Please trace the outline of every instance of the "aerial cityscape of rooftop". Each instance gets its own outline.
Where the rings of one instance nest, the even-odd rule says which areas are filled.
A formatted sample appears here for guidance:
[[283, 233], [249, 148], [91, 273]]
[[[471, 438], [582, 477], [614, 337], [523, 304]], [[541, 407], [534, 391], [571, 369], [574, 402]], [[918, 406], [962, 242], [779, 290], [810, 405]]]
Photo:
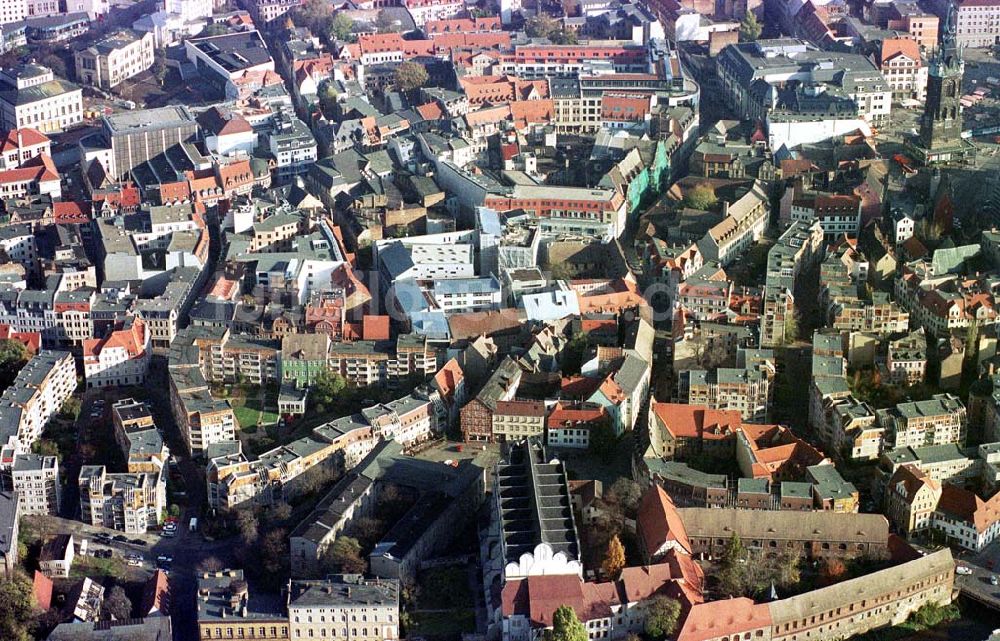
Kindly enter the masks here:
[[1000, 0], [0, 0], [0, 641], [1000, 641]]

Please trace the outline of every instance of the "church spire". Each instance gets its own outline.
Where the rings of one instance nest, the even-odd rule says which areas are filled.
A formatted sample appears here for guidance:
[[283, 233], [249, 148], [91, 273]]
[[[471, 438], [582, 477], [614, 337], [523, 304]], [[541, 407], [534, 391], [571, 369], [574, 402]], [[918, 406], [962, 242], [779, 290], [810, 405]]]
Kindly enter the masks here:
[[931, 58], [929, 69], [930, 75], [946, 75], [961, 74], [964, 69], [960, 50], [957, 44], [956, 29], [957, 18], [956, 13], [956, 8], [953, 2], [949, 2], [944, 24], [940, 32], [939, 43]]

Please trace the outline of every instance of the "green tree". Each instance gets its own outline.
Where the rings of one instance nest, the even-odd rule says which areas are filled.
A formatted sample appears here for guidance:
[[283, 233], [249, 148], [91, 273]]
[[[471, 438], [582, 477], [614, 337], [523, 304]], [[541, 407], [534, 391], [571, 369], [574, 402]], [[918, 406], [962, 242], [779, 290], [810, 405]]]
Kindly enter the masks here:
[[2, 339], [0, 342], [0, 385], [6, 387], [10, 385], [16, 377], [17, 374], [30, 358], [30, 354], [24, 344], [19, 341], [8, 339]]
[[351, 38], [354, 26], [354, 22], [346, 13], [339, 13], [332, 18], [329, 31], [334, 38], [341, 41], [345, 41]]
[[121, 621], [130, 618], [133, 606], [124, 589], [119, 585], [115, 585], [109, 591], [102, 604], [102, 618]]
[[605, 494], [605, 499], [610, 502], [616, 503], [626, 514], [635, 514], [642, 496], [642, 488], [636, 482], [629, 478], [621, 477], [616, 480]]
[[590, 429], [588, 450], [604, 462], [608, 462], [613, 458], [617, 448], [618, 442], [618, 437], [607, 421], [605, 421], [594, 426]]
[[309, 397], [312, 404], [317, 407], [321, 405], [327, 407], [341, 398], [347, 386], [347, 382], [345, 378], [334, 372], [327, 370], [318, 374], [313, 380], [309, 390]]
[[7, 641], [29, 641], [30, 637], [29, 628], [35, 609], [31, 582], [22, 573], [18, 572], [0, 582], [0, 639]]
[[243, 546], [247, 548], [251, 548], [256, 545], [259, 535], [259, 525], [257, 517], [252, 509], [245, 508], [238, 511], [236, 517], [236, 526], [239, 533], [240, 541]]
[[75, 421], [80, 415], [82, 408], [82, 403], [80, 398], [76, 396], [69, 396], [60, 409], [60, 414], [66, 418]]
[[259, 547], [259, 569], [264, 580], [272, 589], [278, 589], [285, 584], [288, 576], [289, 560], [288, 531], [283, 528], [277, 528], [266, 533], [261, 539]]
[[32, 452], [42, 456], [50, 456], [61, 457], [58, 445], [53, 440], [43, 438], [36, 441], [32, 446]]
[[739, 536], [734, 533], [731, 537], [723, 554], [722, 561], [724, 567], [740, 563], [745, 562], [747, 555], [747, 551]]
[[589, 346], [589, 341], [588, 336], [584, 333], [580, 332], [573, 335], [564, 347], [561, 356], [561, 368], [563, 376], [579, 374]]
[[746, 591], [747, 581], [745, 568], [748, 564], [748, 553], [739, 536], [734, 533], [721, 557], [721, 567], [718, 573], [719, 586], [722, 592], [729, 595], [741, 595]]
[[404, 61], [397, 67], [395, 75], [395, 85], [398, 90], [405, 91], [410, 91], [425, 85], [429, 81], [429, 76], [424, 66], [416, 62], [410, 61]]
[[295, 25], [304, 26], [317, 35], [325, 31], [329, 32], [328, 25], [332, 22], [333, 16], [333, 9], [331, 4], [325, 0], [306, 0], [292, 12], [292, 21]]
[[687, 191], [683, 197], [682, 204], [686, 207], [698, 210], [707, 210], [717, 203], [717, 197], [714, 189], [709, 183], [700, 183]]
[[544, 13], [540, 13], [530, 18], [525, 22], [525, 32], [528, 37], [533, 38], [550, 38], [553, 33], [561, 30], [558, 22], [550, 16]]
[[336, 87], [332, 81], [328, 81], [321, 85], [318, 92], [318, 97], [321, 109], [324, 115], [329, 119], [333, 117], [338, 96], [339, 95]]
[[970, 322], [969, 326], [967, 327], [965, 339], [965, 361], [963, 368], [978, 362], [978, 356], [980, 343], [979, 339], [980, 331], [978, 319], [973, 318]]
[[739, 35], [741, 41], [746, 42], [752, 42], [758, 40], [762, 32], [762, 27], [753, 11], [747, 11], [740, 24]]
[[198, 35], [198, 37], [206, 37], [222, 35], [229, 33], [229, 29], [222, 23], [213, 23], [206, 26]]
[[677, 626], [681, 611], [680, 602], [662, 595], [655, 595], [643, 601], [640, 605], [645, 611], [645, 632], [650, 641], [660, 641], [672, 635]]
[[340, 536], [329, 546], [324, 554], [324, 565], [339, 572], [350, 574], [359, 574], [365, 571], [366, 565], [359, 542], [354, 538], [346, 536]]
[[609, 541], [602, 564], [602, 570], [606, 578], [614, 580], [618, 578], [622, 570], [626, 566], [626, 561], [624, 548], [618, 536], [614, 535]]
[[800, 581], [800, 558], [796, 553], [789, 551], [784, 551], [773, 561], [773, 573], [772, 582], [779, 587], [787, 589], [796, 586]]
[[40, 59], [41, 64], [51, 69], [54, 75], [64, 78], [66, 78], [68, 73], [67, 66], [63, 58], [54, 53], [49, 53]]
[[841, 560], [832, 558], [822, 560], [819, 569], [819, 573], [820, 585], [825, 586], [832, 585], [846, 579], [848, 571], [846, 566]]
[[401, 27], [400, 23], [396, 20], [385, 10], [381, 10], [377, 15], [375, 24], [376, 28], [379, 33], [388, 33], [400, 31]]
[[784, 322], [784, 343], [789, 344], [793, 343], [799, 338], [800, 332], [799, 315], [796, 308], [791, 311], [792, 312], [786, 314]]
[[572, 280], [578, 275], [576, 266], [568, 261], [565, 261], [549, 265], [550, 278], [557, 280]]
[[553, 614], [553, 627], [544, 631], [544, 641], [587, 641], [588, 637], [586, 629], [580, 621], [572, 607], [564, 605], [557, 608]]
[[162, 48], [158, 48], [155, 54], [154, 61], [151, 70], [152, 74], [162, 88], [167, 72], [167, 67], [165, 63], [165, 50]]
[[562, 29], [550, 38], [555, 44], [566, 45], [573, 45], [578, 43], [578, 37], [576, 32], [570, 30]]

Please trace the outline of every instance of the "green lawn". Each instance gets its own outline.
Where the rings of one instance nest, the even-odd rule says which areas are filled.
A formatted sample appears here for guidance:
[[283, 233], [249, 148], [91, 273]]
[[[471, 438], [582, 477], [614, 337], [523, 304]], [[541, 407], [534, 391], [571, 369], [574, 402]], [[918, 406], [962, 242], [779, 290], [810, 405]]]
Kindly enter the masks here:
[[256, 430], [258, 423], [258, 419], [261, 413], [256, 409], [243, 405], [236, 406], [234, 403], [233, 409], [236, 419], [239, 423], [242, 430]]
[[444, 612], [417, 612], [411, 613], [411, 624], [407, 631], [408, 636], [443, 637], [459, 637], [463, 633], [470, 633], [475, 631], [475, 614], [473, 609], [455, 609]]
[[473, 601], [469, 586], [468, 573], [466, 567], [445, 567], [426, 570], [421, 574], [419, 584], [418, 609], [432, 610], [466, 606], [471, 606]]
[[280, 418], [276, 410], [276, 398], [262, 402], [254, 391], [250, 396], [234, 396], [229, 399], [234, 411], [237, 420], [240, 424], [241, 429], [256, 428], [259, 422], [266, 426], [277, 423]]
[[78, 578], [89, 577], [93, 579], [98, 579], [106, 577], [111, 577], [117, 579], [125, 578], [127, 567], [123, 560], [116, 557], [108, 559], [77, 555], [74, 560], [70, 573], [70, 578]]
[[476, 626], [473, 595], [470, 589], [467, 568], [463, 566], [436, 568], [422, 572], [419, 577], [415, 604], [407, 609], [410, 623], [407, 627], [407, 636], [443, 637], [458, 638], [462, 633], [473, 632]]

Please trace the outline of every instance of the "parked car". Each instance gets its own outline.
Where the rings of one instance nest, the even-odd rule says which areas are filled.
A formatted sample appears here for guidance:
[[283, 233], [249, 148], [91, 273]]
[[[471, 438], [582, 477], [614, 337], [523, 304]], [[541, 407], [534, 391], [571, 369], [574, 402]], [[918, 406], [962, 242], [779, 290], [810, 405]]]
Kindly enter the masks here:
[[142, 539], [136, 538], [137, 539], [132, 539], [130, 542], [135, 545], [140, 546], [145, 546], [147, 545], [146, 541]]
[[990, 579], [990, 583], [992, 586], [996, 586], [1000, 585], [1000, 580], [997, 575], [991, 575]]
[[121, 543], [127, 543], [130, 541], [129, 540], [126, 536], [122, 535], [116, 535], [113, 539], [113, 541]]
[[972, 575], [973, 571], [969, 568], [965, 566], [958, 566], [956, 569], [956, 574], [966, 576]]

